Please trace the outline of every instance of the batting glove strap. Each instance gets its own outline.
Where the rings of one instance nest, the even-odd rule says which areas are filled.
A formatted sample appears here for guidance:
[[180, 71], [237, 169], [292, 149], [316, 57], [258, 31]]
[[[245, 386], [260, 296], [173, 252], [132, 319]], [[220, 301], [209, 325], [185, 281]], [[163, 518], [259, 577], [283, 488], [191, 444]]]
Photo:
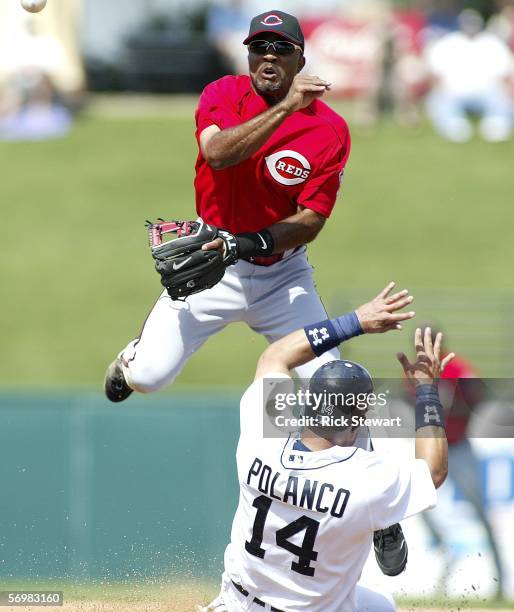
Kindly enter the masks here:
[[355, 311], [332, 320], [327, 320], [305, 327], [304, 330], [313, 352], [317, 357], [331, 349], [336, 347], [343, 342], [353, 337], [364, 334]]
[[422, 427], [432, 426], [445, 428], [444, 411], [439, 396], [437, 384], [424, 384], [416, 387], [415, 430], [417, 430]]

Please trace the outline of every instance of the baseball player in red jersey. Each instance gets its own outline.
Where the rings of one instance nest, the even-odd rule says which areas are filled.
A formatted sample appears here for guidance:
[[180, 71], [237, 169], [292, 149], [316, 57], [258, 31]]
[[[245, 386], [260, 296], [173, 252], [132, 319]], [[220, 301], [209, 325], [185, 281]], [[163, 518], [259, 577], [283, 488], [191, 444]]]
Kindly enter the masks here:
[[[106, 396], [113, 402], [124, 401], [133, 391], [153, 392], [173, 382], [189, 358], [211, 336], [232, 322], [244, 321], [255, 331], [273, 342], [314, 321], [326, 318], [326, 312], [314, 286], [311, 267], [306, 258], [306, 244], [314, 240], [323, 227], [333, 208], [350, 150], [350, 136], [346, 122], [321, 100], [331, 84], [317, 76], [300, 74], [305, 64], [303, 35], [299, 22], [294, 16], [275, 10], [253, 17], [245, 43], [248, 49], [249, 76], [227, 76], [208, 85], [202, 93], [196, 113], [197, 137], [199, 147], [195, 183], [197, 213], [202, 220], [229, 232], [237, 246], [238, 262], [228, 268], [222, 280], [212, 288], [190, 296], [183, 302], [171, 300], [166, 290], [162, 293], [145, 322], [141, 335], [129, 343], [108, 368], [105, 383]], [[376, 542], [380, 566], [384, 572], [394, 575], [405, 567], [408, 552], [398, 525]], [[338, 348], [333, 349], [295, 369], [300, 377], [307, 378], [324, 363], [339, 358]], [[206, 247], [220, 249], [226, 246], [220, 237]]]
[[[244, 42], [248, 48], [250, 76], [227, 76], [208, 85], [201, 95], [196, 114], [196, 135], [199, 145], [195, 183], [197, 213], [205, 223], [220, 227], [234, 235], [239, 247], [239, 262], [228, 268], [222, 281], [210, 289], [188, 297], [186, 302], [172, 301], [164, 291], [146, 321], [140, 336], [129, 344], [109, 368], [106, 380], [106, 394], [113, 401], [123, 401], [132, 391], [153, 392], [174, 381], [189, 358], [208, 338], [231, 322], [244, 321], [255, 331], [273, 341], [326, 314], [312, 281], [312, 268], [307, 262], [305, 245], [315, 239], [329, 216], [335, 203], [342, 175], [350, 150], [350, 137], [346, 122], [320, 99], [330, 84], [316, 76], [299, 74], [305, 64], [303, 34], [296, 18], [279, 10], [256, 16], [251, 22], [249, 35]], [[319, 359], [296, 370], [305, 379], [320, 365]], [[339, 357], [335, 349], [323, 356], [322, 361]], [[223, 240], [219, 239], [209, 247], [220, 248]]]

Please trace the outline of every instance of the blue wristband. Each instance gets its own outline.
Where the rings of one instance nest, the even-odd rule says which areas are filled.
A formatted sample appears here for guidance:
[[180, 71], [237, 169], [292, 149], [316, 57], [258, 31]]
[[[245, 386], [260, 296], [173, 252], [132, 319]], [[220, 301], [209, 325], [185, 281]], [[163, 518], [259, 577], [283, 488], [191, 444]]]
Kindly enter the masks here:
[[428, 426], [445, 427], [443, 408], [440, 401], [437, 384], [424, 384], [416, 387], [415, 429]]
[[303, 328], [315, 355], [319, 356], [331, 349], [336, 347], [343, 342], [353, 337], [364, 334], [355, 311], [337, 318], [330, 320], [328, 319]]

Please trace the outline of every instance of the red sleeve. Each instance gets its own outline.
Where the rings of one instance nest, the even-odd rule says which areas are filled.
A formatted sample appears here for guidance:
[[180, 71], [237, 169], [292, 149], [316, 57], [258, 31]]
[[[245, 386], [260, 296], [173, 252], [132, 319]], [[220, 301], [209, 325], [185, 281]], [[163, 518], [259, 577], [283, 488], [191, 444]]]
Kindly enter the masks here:
[[[459, 357], [455, 357], [445, 368], [443, 373], [441, 374], [441, 378], [446, 379], [471, 378], [477, 378], [478, 376], [472, 365], [463, 359]], [[445, 356], [443, 353], [443, 357]]]
[[341, 184], [346, 163], [350, 153], [351, 143], [349, 131], [345, 123], [343, 135], [343, 138], [337, 138], [336, 142], [327, 155], [324, 162], [318, 165], [318, 171], [313, 174], [306, 183], [305, 187], [299, 196], [297, 204], [312, 210], [327, 218], [329, 217], [335, 204]]
[[241, 118], [237, 112], [237, 87], [233, 77], [229, 76], [218, 80], [206, 86], [201, 95], [195, 115], [197, 129], [196, 136], [198, 140], [201, 133], [205, 128], [211, 125], [217, 125], [221, 130], [237, 125], [241, 123]]

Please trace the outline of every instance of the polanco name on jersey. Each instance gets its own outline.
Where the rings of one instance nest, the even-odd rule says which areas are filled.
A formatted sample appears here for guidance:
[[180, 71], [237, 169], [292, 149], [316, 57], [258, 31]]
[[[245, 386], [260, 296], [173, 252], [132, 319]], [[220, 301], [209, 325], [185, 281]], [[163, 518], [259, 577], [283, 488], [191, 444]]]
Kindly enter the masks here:
[[253, 462], [248, 473], [246, 484], [254, 488], [274, 499], [299, 507], [324, 513], [329, 512], [332, 517], [339, 518], [343, 516], [350, 494], [349, 490], [342, 488], [336, 488], [333, 484], [299, 477], [294, 475], [287, 475], [281, 472], [274, 471], [260, 459], [256, 457]]

